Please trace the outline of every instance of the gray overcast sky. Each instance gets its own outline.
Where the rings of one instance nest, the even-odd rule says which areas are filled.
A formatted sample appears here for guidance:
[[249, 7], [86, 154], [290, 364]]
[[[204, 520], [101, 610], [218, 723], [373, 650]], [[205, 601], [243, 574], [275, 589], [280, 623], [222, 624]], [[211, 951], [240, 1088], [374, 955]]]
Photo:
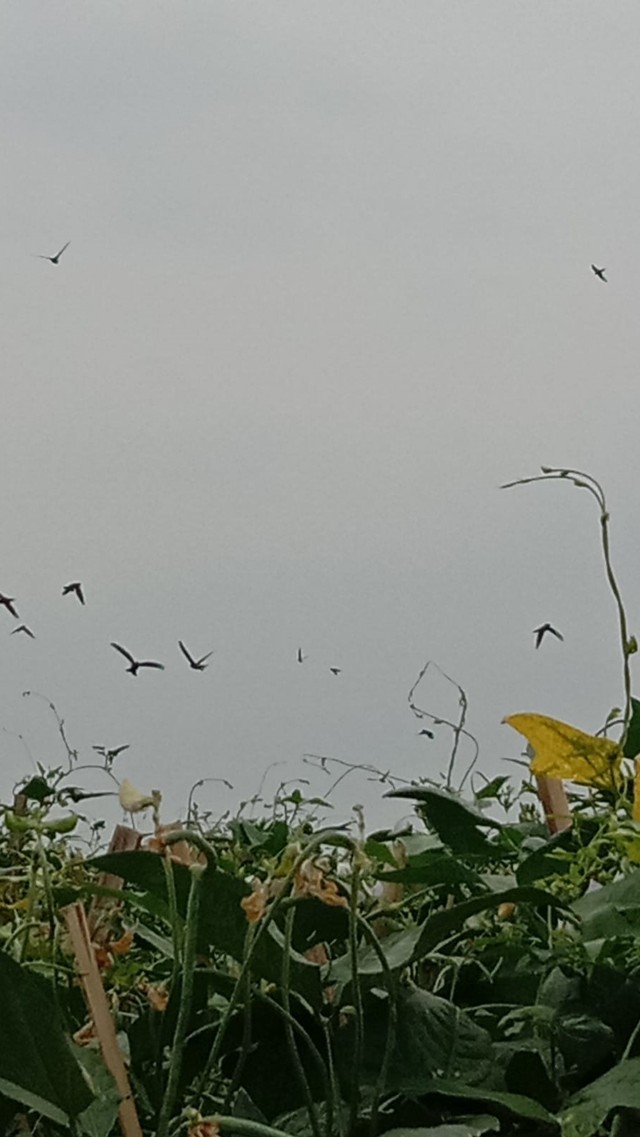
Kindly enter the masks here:
[[[39, 638], [9, 637], [13, 620], [0, 612], [0, 727], [0, 792], [30, 768], [19, 733], [37, 759], [59, 761], [60, 744], [45, 704], [20, 697], [29, 688], [54, 700], [83, 759], [93, 744], [132, 744], [116, 768], [142, 788], [162, 787], [170, 819], [198, 777], [227, 776], [237, 791], [203, 790], [201, 804], [221, 809], [255, 790], [266, 765], [280, 761], [265, 789], [305, 771], [300, 756], [308, 750], [391, 769], [408, 778], [443, 769], [450, 739], [442, 728], [433, 744], [419, 737], [405, 697], [424, 660], [433, 658], [465, 687], [486, 773], [520, 751], [520, 740], [499, 721], [510, 711], [538, 710], [595, 730], [621, 694], [615, 615], [602, 573], [597, 513], [587, 496], [560, 483], [499, 493], [498, 484], [548, 463], [584, 467], [603, 480], [612, 507], [614, 552], [634, 628], [640, 600], [637, 558], [640, 244], [639, 71], [640, 7], [634, 2], [356, 0], [56, 3], [23, 0], [0, 9], [3, 380], [0, 455], [4, 491], [0, 583]], [[109, 646], [112, 638], [168, 667], [133, 679]], [[421, 705], [453, 716], [457, 699], [436, 680], [419, 691]], [[176, 650], [179, 636], [197, 653], [216, 652], [205, 674], [191, 674]], [[365, 795], [376, 818], [378, 789], [356, 779], [343, 785], [342, 810]], [[566, 634], [535, 653], [531, 629], [549, 618]], [[88, 606], [59, 597], [64, 582], [82, 579]], [[57, 268], [33, 255], [53, 252], [72, 240]], [[590, 272], [591, 261], [608, 268], [608, 286]]]

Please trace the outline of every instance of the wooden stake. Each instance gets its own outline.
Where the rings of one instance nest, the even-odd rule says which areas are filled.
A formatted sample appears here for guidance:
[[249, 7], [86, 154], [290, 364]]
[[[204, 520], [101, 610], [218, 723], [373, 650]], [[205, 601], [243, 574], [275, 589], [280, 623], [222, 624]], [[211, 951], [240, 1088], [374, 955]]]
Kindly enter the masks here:
[[[99, 926], [101, 917], [117, 908], [118, 902], [110, 898], [95, 896], [92, 901], [89, 909], [88, 922], [90, 939], [99, 943], [103, 942], [108, 932], [106, 925], [102, 930]], [[119, 823], [114, 829], [108, 849], [108, 854], [137, 850], [141, 842], [141, 835], [137, 830]], [[103, 887], [114, 889], [120, 889], [123, 883], [122, 878], [110, 873], [101, 873], [96, 882]]]
[[536, 779], [539, 797], [544, 809], [546, 822], [550, 832], [554, 834], [566, 830], [572, 826], [572, 820], [570, 808], [562, 780], [540, 775]]
[[110, 1070], [122, 1099], [119, 1108], [119, 1121], [123, 1137], [143, 1137], [123, 1057], [117, 1042], [116, 1032], [91, 942], [85, 910], [82, 902], [77, 902], [62, 909], [75, 954], [77, 967], [90, 1015], [105, 1065]]

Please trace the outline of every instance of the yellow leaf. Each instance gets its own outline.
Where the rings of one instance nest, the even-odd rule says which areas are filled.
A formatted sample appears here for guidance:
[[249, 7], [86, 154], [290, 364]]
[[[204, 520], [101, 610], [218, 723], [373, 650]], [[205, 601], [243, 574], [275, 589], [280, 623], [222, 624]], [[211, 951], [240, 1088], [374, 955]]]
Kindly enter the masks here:
[[611, 740], [590, 735], [568, 724], [540, 714], [513, 714], [502, 721], [511, 726], [525, 737], [535, 753], [531, 765], [532, 773], [560, 779], [568, 779], [582, 784], [612, 786], [618, 778], [622, 756], [619, 745]]

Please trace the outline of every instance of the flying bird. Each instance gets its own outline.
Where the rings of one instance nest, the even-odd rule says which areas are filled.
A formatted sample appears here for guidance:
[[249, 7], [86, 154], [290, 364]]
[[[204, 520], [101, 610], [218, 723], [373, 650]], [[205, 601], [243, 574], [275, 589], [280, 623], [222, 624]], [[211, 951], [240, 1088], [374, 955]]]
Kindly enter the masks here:
[[337, 676], [341, 673], [342, 669], [340, 668], [334, 667], [330, 667], [329, 669], [331, 673], [335, 676]]
[[21, 624], [10, 633], [12, 635], [19, 633], [24, 633], [31, 638], [35, 639], [35, 635], [27, 625]]
[[302, 648], [298, 648], [297, 655], [297, 662], [301, 664], [302, 664], [306, 658], [308, 658], [303, 652]]
[[420, 736], [421, 735], [426, 736], [432, 740], [436, 737], [433, 731], [426, 728], [425, 728], [418, 732]]
[[207, 664], [206, 662], [213, 653], [213, 650], [196, 660], [190, 653], [182, 641], [179, 639], [178, 644], [183, 654], [188, 661], [191, 668], [198, 671], [205, 671]]
[[599, 277], [603, 282], [608, 283], [607, 279], [604, 274], [606, 270], [605, 268], [599, 268], [595, 265], [591, 263], [591, 268], [595, 275]]
[[537, 650], [540, 646], [546, 633], [550, 633], [561, 641], [565, 641], [563, 635], [558, 631], [548, 622], [535, 629], [533, 633], [536, 637], [535, 646]]
[[39, 259], [46, 259], [55, 265], [58, 265], [60, 258], [71, 242], [69, 240], [59, 251], [55, 256], [37, 255]]
[[11, 614], [14, 618], [19, 619], [18, 613], [14, 606], [14, 599], [7, 597], [0, 593], [0, 604], [7, 608], [7, 609]]
[[64, 596], [75, 593], [79, 601], [83, 606], [85, 603], [84, 595], [81, 582], [73, 582], [64, 586], [62, 590], [62, 595]]
[[138, 661], [123, 647], [112, 641], [110, 645], [129, 661], [130, 666], [125, 670], [135, 676], [140, 668], [145, 668], [164, 669], [164, 665], [160, 663], [151, 661]]

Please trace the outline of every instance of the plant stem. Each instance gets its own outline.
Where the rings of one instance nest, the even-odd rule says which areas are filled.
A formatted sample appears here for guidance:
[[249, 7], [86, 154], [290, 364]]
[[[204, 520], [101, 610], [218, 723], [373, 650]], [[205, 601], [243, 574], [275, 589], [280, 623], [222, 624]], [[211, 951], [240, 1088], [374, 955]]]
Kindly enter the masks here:
[[198, 864], [190, 865], [191, 881], [187, 908], [181, 993], [178, 1012], [172, 1045], [168, 1079], [159, 1115], [156, 1133], [156, 1137], [167, 1137], [168, 1129], [176, 1102], [182, 1067], [186, 1035], [191, 1009], [193, 991], [198, 929], [198, 916], [200, 904], [202, 879], [205, 872], [205, 866]]
[[357, 1123], [360, 1100], [360, 1080], [363, 1057], [364, 1029], [364, 1018], [362, 992], [358, 968], [358, 925], [359, 917], [358, 908], [360, 871], [356, 850], [353, 860], [349, 910], [350, 914], [349, 927], [349, 947], [351, 978], [355, 1016], [355, 1028], [349, 1130], [353, 1134]]
[[245, 1137], [288, 1137], [288, 1134], [284, 1131], [249, 1119], [224, 1115], [214, 1115], [209, 1118], [203, 1119], [204, 1122], [209, 1121], [224, 1131], [243, 1135]]
[[281, 981], [283, 1006], [287, 1016], [285, 1020], [285, 1033], [294, 1068], [304, 1097], [314, 1137], [322, 1137], [316, 1109], [311, 1090], [298, 1049], [291, 1024], [290, 991], [290, 968], [292, 945], [292, 936], [295, 917], [295, 907], [291, 906], [286, 912], [282, 964], [282, 972]]
[[396, 1040], [398, 1014], [397, 1009], [396, 990], [392, 973], [379, 940], [367, 921], [362, 916], [358, 916], [358, 922], [363, 932], [364, 937], [373, 949], [380, 963], [385, 979], [389, 1000], [387, 1037], [379, 1074], [376, 1080], [373, 1100], [371, 1108], [370, 1137], [376, 1137], [378, 1121], [378, 1115], [380, 1099], [385, 1090]]
[[[266, 1003], [271, 1009], [285, 1020], [290, 1023], [292, 1029], [306, 1045], [315, 1064], [322, 1082], [327, 1106], [327, 1137], [331, 1137], [333, 1130], [333, 1108], [340, 1106], [340, 1095], [335, 1092], [335, 1083], [331, 1078], [332, 1067], [330, 1054], [326, 1064], [318, 1048], [307, 1031], [294, 1016], [274, 999], [258, 990], [254, 993], [260, 1001]], [[325, 1042], [328, 1036], [325, 1031]]]

